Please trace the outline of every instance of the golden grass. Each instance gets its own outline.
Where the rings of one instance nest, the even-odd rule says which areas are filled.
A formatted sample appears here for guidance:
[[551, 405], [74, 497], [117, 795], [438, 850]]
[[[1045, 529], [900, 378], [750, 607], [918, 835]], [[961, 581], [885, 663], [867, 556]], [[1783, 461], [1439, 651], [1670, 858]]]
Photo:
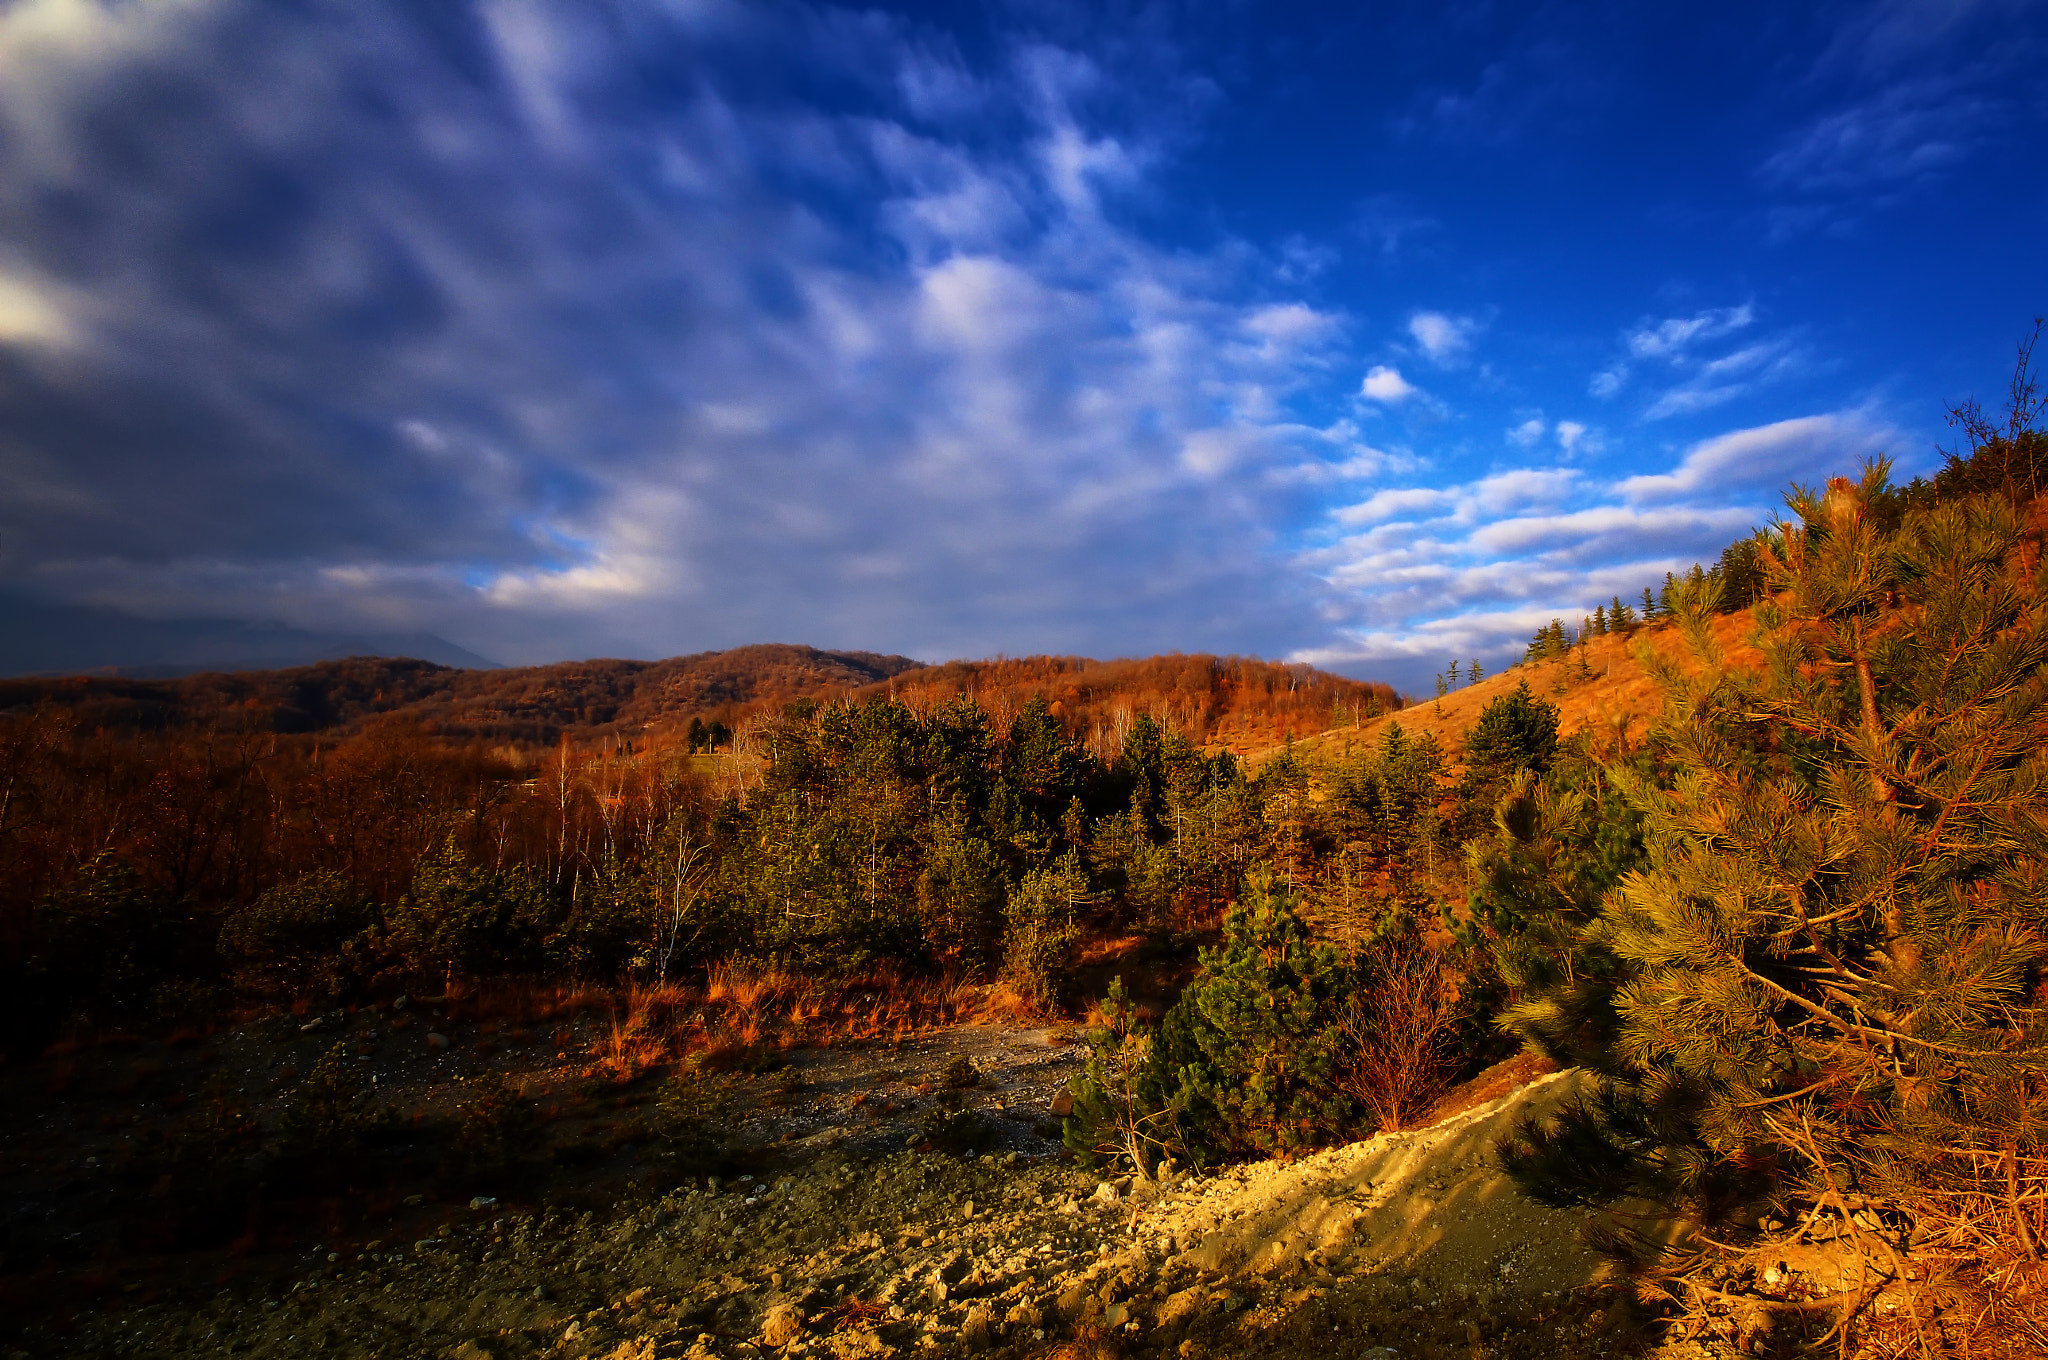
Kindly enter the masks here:
[[[722, 1070], [771, 1066], [776, 1053], [797, 1047], [898, 1042], [922, 1031], [973, 1023], [1024, 1024], [1040, 1017], [1030, 1002], [1006, 983], [978, 984], [955, 977], [916, 977], [888, 968], [830, 981], [771, 967], [730, 961], [710, 966], [702, 983], [637, 984], [618, 989], [508, 981], [479, 987], [443, 998], [448, 1014], [477, 1022], [483, 1032], [551, 1031], [557, 1052], [588, 1061], [591, 1075], [625, 1083], [661, 1067], [692, 1060]], [[582, 1016], [601, 1016], [603, 1022], [594, 1039], [574, 1040], [571, 1022]]]

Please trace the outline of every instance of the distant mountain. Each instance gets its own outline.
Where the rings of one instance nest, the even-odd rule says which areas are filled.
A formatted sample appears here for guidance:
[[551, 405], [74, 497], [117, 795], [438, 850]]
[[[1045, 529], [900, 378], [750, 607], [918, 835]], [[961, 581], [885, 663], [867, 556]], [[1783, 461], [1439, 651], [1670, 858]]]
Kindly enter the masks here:
[[383, 717], [413, 722], [445, 738], [549, 746], [563, 735], [631, 734], [694, 715], [732, 720], [764, 704], [850, 694], [923, 666], [912, 658], [767, 644], [654, 661], [599, 659], [525, 668], [453, 669], [423, 660], [361, 656], [297, 667], [155, 678], [112, 674], [0, 680], [0, 712], [48, 701], [70, 709], [91, 726], [113, 728], [257, 721], [277, 732], [350, 732]]
[[532, 748], [605, 736], [637, 740], [677, 728], [695, 716], [729, 725], [800, 699], [864, 699], [890, 693], [920, 708], [940, 704], [963, 692], [977, 699], [1001, 728], [1034, 696], [1042, 696], [1070, 730], [1112, 755], [1136, 715], [1147, 712], [1195, 738], [1250, 748], [1358, 723], [1401, 703], [1390, 687], [1255, 658], [1182, 655], [1107, 661], [1076, 657], [1033, 657], [927, 665], [905, 656], [763, 644], [652, 661], [601, 659], [522, 668], [452, 669], [423, 660], [359, 657], [291, 668], [162, 679], [109, 675], [0, 680], [0, 714], [48, 702], [69, 710], [86, 728], [127, 729], [188, 725], [259, 726], [275, 732], [352, 734], [380, 721], [408, 722], [445, 740]]
[[166, 679], [212, 671], [249, 671], [301, 666], [355, 656], [410, 657], [456, 668], [495, 669], [496, 663], [432, 634], [345, 634], [314, 632], [280, 625], [221, 620], [153, 620], [106, 608], [44, 604], [0, 595], [0, 677], [95, 674]]

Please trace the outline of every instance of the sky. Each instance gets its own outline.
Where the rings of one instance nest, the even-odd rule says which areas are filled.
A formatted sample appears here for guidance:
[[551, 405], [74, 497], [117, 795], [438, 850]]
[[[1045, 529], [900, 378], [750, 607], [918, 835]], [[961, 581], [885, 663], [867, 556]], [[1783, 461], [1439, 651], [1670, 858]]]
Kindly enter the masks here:
[[1782, 492], [1888, 452], [1904, 477], [1936, 467], [1949, 403], [1998, 396], [2048, 290], [2044, 5], [2019, 0], [1672, 4], [957, 3], [893, 7], [685, 0], [393, 4], [358, 0], [0, 0], [0, 590], [42, 601], [357, 631], [430, 631], [505, 663], [667, 655], [771, 640], [946, 657], [1211, 651], [1303, 660], [1423, 692], [1451, 658], [1512, 661], [1535, 629], [1705, 560], [1780, 508]]

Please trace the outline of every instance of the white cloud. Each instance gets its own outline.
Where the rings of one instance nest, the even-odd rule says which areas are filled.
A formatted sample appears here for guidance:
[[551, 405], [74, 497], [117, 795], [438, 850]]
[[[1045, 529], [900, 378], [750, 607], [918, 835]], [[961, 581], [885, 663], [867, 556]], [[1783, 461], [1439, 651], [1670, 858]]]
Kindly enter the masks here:
[[1630, 477], [1617, 488], [1630, 501], [1662, 500], [1699, 494], [1780, 487], [1793, 480], [1852, 470], [1859, 459], [1879, 452], [1896, 433], [1856, 412], [1839, 412], [1785, 420], [1719, 435], [1695, 444], [1671, 473]]
[[1567, 454], [1575, 452], [1588, 432], [1588, 428], [1580, 422], [1566, 420], [1558, 423], [1556, 427], [1556, 437], [1559, 444]]
[[1450, 504], [1452, 499], [1450, 493], [1429, 488], [1407, 488], [1380, 490], [1363, 502], [1333, 511], [1333, 518], [1344, 525], [1366, 525], [1386, 520], [1399, 515], [1442, 508]]
[[1525, 448], [1532, 447], [1541, 440], [1548, 428], [1544, 419], [1533, 417], [1508, 430], [1507, 437], [1510, 441]]
[[1369, 370], [1361, 385], [1360, 392], [1366, 398], [1389, 405], [1398, 404], [1416, 395], [1420, 390], [1403, 378], [1397, 368], [1385, 365], [1378, 365]]
[[1408, 327], [1410, 333], [1430, 361], [1441, 367], [1453, 367], [1463, 362], [1468, 355], [1478, 324], [1472, 318], [1456, 317], [1433, 311], [1420, 311], [1411, 316]]

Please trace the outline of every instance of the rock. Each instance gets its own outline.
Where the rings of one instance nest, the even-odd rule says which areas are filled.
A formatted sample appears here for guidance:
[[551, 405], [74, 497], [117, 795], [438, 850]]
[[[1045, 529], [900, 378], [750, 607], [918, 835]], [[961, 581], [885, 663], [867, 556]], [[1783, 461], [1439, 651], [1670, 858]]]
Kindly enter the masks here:
[[402, 994], [393, 1001], [392, 1008], [395, 1011], [404, 1011], [410, 1003], [410, 997]]
[[425, 1196], [422, 1194], [413, 1194], [405, 1197], [402, 1203], [407, 1207], [418, 1207], [425, 1202]]
[[325, 1027], [325, 1017], [316, 1017], [310, 1022], [299, 1026], [299, 1032], [304, 1033], [317, 1033]]
[[426, 1037], [429, 1044], [432, 1048], [443, 1049], [449, 1047], [450, 1040], [447, 1035], [430, 1031]]
[[1063, 1089], [1053, 1097], [1049, 1107], [1049, 1114], [1055, 1118], [1066, 1118], [1072, 1114], [1074, 1105], [1074, 1099], [1070, 1091]]
[[803, 1334], [804, 1326], [802, 1317], [794, 1306], [786, 1302], [781, 1302], [769, 1307], [762, 1324], [761, 1337], [763, 1344], [779, 1348], [789, 1345]]
[[499, 1203], [498, 1198], [485, 1196], [476, 1196], [469, 1201], [468, 1207], [473, 1211], [481, 1211], [496, 1208]]
[[974, 1202], [970, 1199], [963, 1203], [962, 1218], [969, 1220], [974, 1219], [976, 1206]]
[[1040, 1309], [1028, 1302], [1019, 1302], [1011, 1307], [1006, 1314], [1004, 1321], [1006, 1327], [1037, 1328], [1043, 1325], [1043, 1315]]
[[992, 1319], [985, 1305], [977, 1304], [971, 1308], [961, 1326], [961, 1340], [967, 1345], [978, 1348], [988, 1346], [993, 1339]]
[[622, 1297], [621, 1302], [625, 1308], [634, 1308], [644, 1303], [651, 1293], [651, 1289], [645, 1286], [634, 1289]]
[[1117, 1188], [1113, 1183], [1106, 1181], [1099, 1183], [1091, 1197], [1091, 1202], [1106, 1205], [1113, 1205], [1118, 1202], [1119, 1196]]
[[495, 1360], [494, 1353], [474, 1341], [466, 1341], [446, 1352], [447, 1360]]

